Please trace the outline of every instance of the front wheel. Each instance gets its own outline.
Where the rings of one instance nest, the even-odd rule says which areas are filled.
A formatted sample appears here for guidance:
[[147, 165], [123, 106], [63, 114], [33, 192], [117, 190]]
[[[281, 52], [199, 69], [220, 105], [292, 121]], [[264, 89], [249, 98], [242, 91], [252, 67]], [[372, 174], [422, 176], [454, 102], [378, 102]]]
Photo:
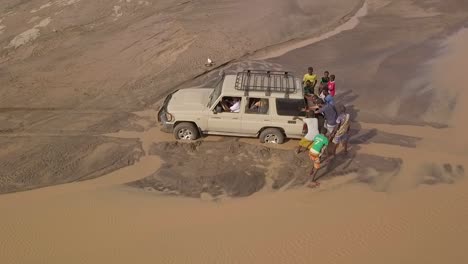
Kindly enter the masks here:
[[267, 128], [261, 132], [259, 138], [260, 138], [260, 142], [263, 143], [282, 144], [284, 141], [284, 134], [279, 129], [273, 128]]
[[195, 140], [199, 138], [199, 132], [196, 126], [192, 123], [191, 123], [183, 122], [185, 123], [180, 123], [176, 125], [173, 132], [176, 139], [179, 140]]

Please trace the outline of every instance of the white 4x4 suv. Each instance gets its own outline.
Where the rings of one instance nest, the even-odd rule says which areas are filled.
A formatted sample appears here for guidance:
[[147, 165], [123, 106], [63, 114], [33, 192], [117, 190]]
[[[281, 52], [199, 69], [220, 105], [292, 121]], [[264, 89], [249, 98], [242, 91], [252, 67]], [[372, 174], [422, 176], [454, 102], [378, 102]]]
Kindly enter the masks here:
[[293, 116], [304, 115], [301, 109], [305, 107], [305, 101], [301, 81], [287, 72], [261, 71], [246, 70], [235, 75], [223, 75], [214, 88], [191, 88], [178, 90], [168, 95], [158, 113], [158, 120], [162, 125], [162, 130], [166, 132], [172, 132], [177, 139], [186, 140], [195, 140], [203, 134], [210, 134], [247, 137], [259, 137], [261, 142], [282, 144], [285, 138], [301, 138], [303, 130], [302, 122], [294, 120]]

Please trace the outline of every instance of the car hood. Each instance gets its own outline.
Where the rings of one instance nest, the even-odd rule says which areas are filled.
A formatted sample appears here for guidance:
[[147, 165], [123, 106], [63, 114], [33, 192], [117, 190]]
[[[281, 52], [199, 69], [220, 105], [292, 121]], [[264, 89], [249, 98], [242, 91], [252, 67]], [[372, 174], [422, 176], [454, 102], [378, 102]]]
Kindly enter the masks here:
[[167, 107], [167, 111], [170, 113], [181, 112], [186, 112], [201, 111], [205, 109], [209, 100], [209, 96], [213, 90], [212, 88], [191, 88], [187, 89], [183, 89], [179, 90], [173, 94], [171, 99]]

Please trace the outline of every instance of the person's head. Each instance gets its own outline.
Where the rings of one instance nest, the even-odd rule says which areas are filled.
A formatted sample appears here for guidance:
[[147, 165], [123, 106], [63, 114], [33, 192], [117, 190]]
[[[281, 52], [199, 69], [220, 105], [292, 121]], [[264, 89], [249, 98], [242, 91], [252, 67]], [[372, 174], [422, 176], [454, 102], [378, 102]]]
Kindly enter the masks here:
[[232, 100], [233, 102], [237, 102], [241, 100], [240, 99], [239, 97], [233, 97]]
[[319, 98], [319, 104], [324, 105], [326, 104], [325, 100], [321, 98]]
[[325, 87], [322, 91], [322, 92], [325, 96], [329, 95], [329, 91], [328, 88]]
[[327, 130], [325, 127], [321, 127], [320, 132], [321, 134], [326, 135], [328, 131]]
[[322, 106], [325, 105], [325, 101], [323, 99], [319, 98], [318, 98], [316, 103], [318, 106]]
[[308, 67], [308, 72], [309, 74], [313, 74], [313, 67]]
[[333, 75], [330, 75], [330, 80], [333, 81], [335, 80], [335, 75], [331, 74]]
[[329, 71], [325, 71], [324, 73], [324, 77], [328, 77], [329, 75]]

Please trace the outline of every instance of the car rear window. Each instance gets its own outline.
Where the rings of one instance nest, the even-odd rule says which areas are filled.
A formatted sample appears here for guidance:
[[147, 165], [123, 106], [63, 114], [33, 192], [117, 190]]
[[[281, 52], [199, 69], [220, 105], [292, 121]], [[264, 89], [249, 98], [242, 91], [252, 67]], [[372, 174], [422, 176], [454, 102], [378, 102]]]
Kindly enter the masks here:
[[285, 116], [305, 116], [305, 112], [300, 110], [305, 107], [305, 101], [302, 99], [291, 99], [277, 98], [276, 101], [276, 106], [278, 115]]

